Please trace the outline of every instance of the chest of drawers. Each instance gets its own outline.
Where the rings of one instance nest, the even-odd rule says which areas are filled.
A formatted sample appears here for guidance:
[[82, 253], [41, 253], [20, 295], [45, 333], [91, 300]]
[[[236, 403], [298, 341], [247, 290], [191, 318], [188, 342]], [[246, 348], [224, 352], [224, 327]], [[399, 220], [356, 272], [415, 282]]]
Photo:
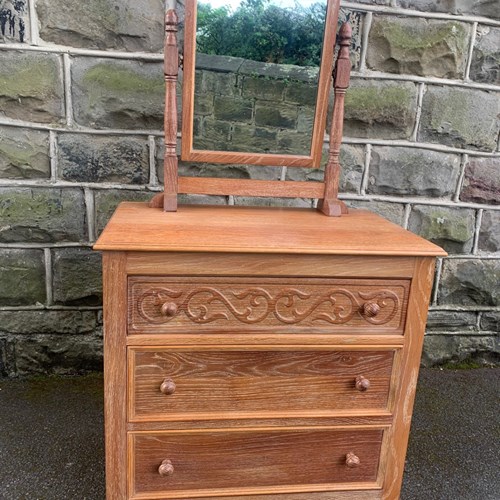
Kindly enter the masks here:
[[341, 218], [328, 218], [312, 210], [197, 207], [180, 207], [178, 213], [167, 213], [136, 203], [122, 203], [94, 248], [104, 251], [105, 400], [107, 499], [197, 499], [206, 498], [259, 500], [394, 499], [399, 496], [435, 257], [445, 253], [434, 245], [368, 212], [355, 211]]

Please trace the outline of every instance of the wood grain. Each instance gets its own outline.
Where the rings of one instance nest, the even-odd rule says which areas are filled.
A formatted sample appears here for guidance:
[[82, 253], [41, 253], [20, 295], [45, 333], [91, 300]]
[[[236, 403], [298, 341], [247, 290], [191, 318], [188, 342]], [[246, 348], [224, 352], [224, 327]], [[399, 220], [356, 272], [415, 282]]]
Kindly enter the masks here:
[[126, 321], [127, 295], [127, 283], [125, 271], [125, 254], [110, 252], [103, 255], [103, 294], [104, 316], [104, 393], [105, 405], [104, 409], [105, 431], [106, 477], [106, 499], [111, 500], [123, 500], [126, 496], [127, 483], [123, 468], [127, 458], [126, 428], [127, 409], [126, 404], [126, 393], [123, 389], [123, 384], [127, 377], [126, 350]]
[[[180, 278], [165, 278], [131, 277], [129, 281], [129, 333], [192, 332], [194, 327], [198, 333], [211, 332], [236, 331], [245, 325], [255, 332], [266, 331], [273, 333], [299, 333], [310, 327], [321, 332], [331, 333], [345, 329], [346, 325], [363, 328], [367, 334], [381, 331], [395, 333], [402, 332], [406, 314], [409, 280], [359, 280], [319, 279], [223, 278], [213, 277], [209, 279], [185, 277]], [[377, 304], [380, 310], [376, 316], [365, 315], [365, 304]]]
[[[256, 417], [263, 418], [269, 411], [282, 416], [293, 416], [293, 412], [304, 412], [364, 409], [386, 409], [394, 351], [338, 351], [202, 351], [180, 352], [173, 350], [154, 350], [134, 348], [129, 351], [129, 368], [132, 381], [129, 394], [129, 412], [131, 420], [159, 420], [168, 415], [182, 414], [191, 418], [208, 418], [212, 415], [232, 412], [235, 416], [239, 413], [254, 413]], [[172, 379], [176, 386], [175, 393], [167, 396], [159, 390], [164, 378]], [[356, 389], [356, 379], [360, 374], [371, 380], [369, 390], [362, 392]]]
[[395, 395], [394, 423], [386, 437], [383, 454], [384, 458], [381, 468], [381, 475], [384, 479], [383, 498], [389, 500], [398, 498], [402, 482], [406, 452], [408, 441], [422, 348], [428, 309], [428, 304], [433, 282], [434, 270], [434, 258], [422, 258], [416, 260], [414, 277], [411, 289], [408, 316], [405, 332], [405, 345], [402, 352], [399, 370], [400, 374]]
[[326, 187], [320, 182], [290, 181], [271, 181], [247, 179], [214, 178], [202, 177], [179, 177], [179, 193], [196, 194], [223, 195], [248, 196], [274, 197], [295, 198], [322, 198]]
[[175, 9], [168, 9], [165, 16], [165, 37], [164, 56], [165, 96], [164, 131], [165, 148], [164, 157], [164, 188], [163, 209], [166, 211], [175, 211], [177, 207], [178, 161], [176, 152], [177, 134], [177, 98], [176, 91], [178, 75], [179, 61], [179, 55], [177, 43], [178, 17]]
[[202, 275], [219, 276], [263, 276], [270, 277], [289, 276], [363, 278], [411, 278], [414, 270], [414, 257], [398, 257], [366, 256], [362, 258], [344, 255], [331, 256], [327, 255], [252, 254], [248, 253], [234, 254], [206, 253], [148, 252], [128, 252], [127, 257], [127, 273], [133, 275], [179, 275], [184, 276], [188, 273], [192, 276]]
[[147, 204], [126, 202], [120, 205], [94, 247], [97, 250], [208, 252], [239, 253], [317, 254], [336, 255], [388, 255], [404, 256], [447, 255], [441, 248], [368, 211], [352, 210], [345, 216], [337, 218], [326, 217], [313, 209], [221, 206], [179, 206], [177, 212], [165, 213], [160, 209], [148, 208]]
[[325, 189], [324, 198], [318, 201], [318, 209], [325, 214], [331, 216], [339, 216], [348, 212], [346, 205], [338, 199], [338, 192], [340, 177], [340, 163], [339, 158], [343, 132], [344, 110], [344, 102], [347, 89], [349, 85], [351, 66], [349, 51], [351, 43], [352, 31], [348, 23], [343, 23], [339, 33], [339, 53], [335, 64], [334, 91], [334, 103], [330, 131], [328, 160], [325, 169]]
[[[132, 489], [136, 494], [154, 492], [163, 494], [165, 498], [174, 498], [184, 491], [192, 497], [200, 494], [200, 490], [210, 490], [213, 496], [226, 491], [231, 494], [259, 488], [265, 492], [266, 488], [282, 487], [292, 493], [297, 486], [320, 487], [324, 491], [336, 483], [372, 483], [376, 480], [383, 429], [330, 430], [317, 429], [281, 429], [262, 431], [257, 430], [186, 432], [180, 431], [132, 434], [130, 453], [134, 458], [133, 484]], [[165, 479], [156, 472], [164, 459], [170, 459], [175, 469], [174, 474]], [[360, 466], [355, 468], [345, 466], [346, 454], [354, 451], [360, 457]]]

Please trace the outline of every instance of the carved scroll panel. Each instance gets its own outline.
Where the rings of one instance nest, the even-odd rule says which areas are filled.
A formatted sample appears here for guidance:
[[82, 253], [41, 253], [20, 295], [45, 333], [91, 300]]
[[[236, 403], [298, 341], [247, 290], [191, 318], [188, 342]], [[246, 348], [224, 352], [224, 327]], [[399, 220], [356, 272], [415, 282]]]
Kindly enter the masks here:
[[263, 331], [274, 333], [299, 332], [303, 330], [325, 332], [345, 330], [346, 326], [360, 328], [360, 333], [380, 333], [384, 331], [403, 331], [409, 286], [409, 280], [372, 280], [268, 279], [264, 280], [188, 278], [146, 278], [134, 277], [129, 279], [129, 333], [193, 332], [210, 331], [216, 332]]

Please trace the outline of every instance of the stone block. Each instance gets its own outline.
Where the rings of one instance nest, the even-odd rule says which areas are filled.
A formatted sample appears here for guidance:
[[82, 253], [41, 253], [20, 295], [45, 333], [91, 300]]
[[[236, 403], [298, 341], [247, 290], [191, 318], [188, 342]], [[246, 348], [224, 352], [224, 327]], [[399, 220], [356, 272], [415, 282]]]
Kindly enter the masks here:
[[414, 205], [410, 215], [408, 229], [413, 232], [435, 243], [443, 248], [449, 253], [468, 253], [472, 250], [475, 228], [475, 211], [471, 209], [453, 208], [436, 206]]
[[312, 207], [312, 203], [311, 199], [293, 198], [280, 198], [276, 197], [272, 198], [264, 197], [246, 197], [234, 196], [234, 204], [241, 206], [253, 206], [276, 207], [289, 207], [310, 208]]
[[399, 82], [353, 79], [345, 99], [345, 112], [344, 135], [350, 137], [397, 139], [407, 139], [411, 136], [416, 116], [417, 102], [416, 85], [410, 82]]
[[227, 196], [196, 195], [189, 195], [183, 194], [178, 196], [178, 200], [179, 204], [184, 204], [207, 205], [227, 205]]
[[243, 97], [248, 98], [254, 98], [262, 100], [270, 100], [274, 102], [278, 102], [283, 100], [283, 95], [286, 87], [289, 92], [289, 86], [286, 86], [283, 80], [248, 76], [243, 78], [242, 93]]
[[194, 99], [194, 113], [195, 117], [202, 116], [212, 115], [214, 111], [214, 96], [210, 94], [200, 95], [195, 94]]
[[286, 87], [285, 97], [285, 101], [290, 103], [295, 104], [302, 106], [310, 106], [315, 107], [317, 102], [317, 84], [304, 82], [289, 82]]
[[500, 333], [500, 312], [496, 312], [492, 311], [493, 312], [485, 312], [481, 315], [480, 326], [482, 331], [489, 331], [497, 333]]
[[122, 201], [131, 201], [144, 202], [149, 201], [153, 198], [154, 193], [147, 191], [115, 190], [96, 190], [94, 193], [94, 197], [95, 225], [97, 236], [101, 233], [117, 207]]
[[368, 210], [381, 216], [398, 225], [403, 226], [404, 222], [404, 205], [396, 203], [362, 200], [346, 200], [347, 207], [358, 209]]
[[0, 311], [0, 332], [15, 334], [80, 334], [93, 332], [97, 326], [97, 311], [61, 310], [26, 310], [10, 311]]
[[280, 130], [278, 133], [278, 147], [276, 152], [295, 155], [303, 155], [307, 156], [310, 155], [311, 147], [312, 135], [296, 130]]
[[307, 106], [300, 106], [298, 112], [297, 127], [297, 131], [306, 134], [312, 141], [312, 133], [314, 125], [315, 115], [315, 107]]
[[49, 132], [15, 127], [0, 127], [0, 178], [15, 179], [23, 179], [46, 178], [50, 177]]
[[20, 120], [47, 123], [56, 123], [62, 121], [65, 110], [61, 58], [54, 54], [46, 54], [38, 52], [2, 51], [2, 66], [0, 80], [0, 116]]
[[500, 28], [485, 26], [478, 26], [472, 57], [470, 72], [470, 78], [475, 81], [485, 83], [500, 85]]
[[232, 97], [220, 97], [215, 97], [214, 108], [214, 115], [216, 120], [223, 120], [244, 123], [251, 123], [253, 112], [253, 102], [249, 99], [233, 98]]
[[62, 45], [92, 49], [111, 49], [129, 51], [160, 51], [163, 47], [164, 27], [163, 23], [164, 15], [163, 3], [156, 0], [88, 0], [79, 2], [62, 0], [37, 0], [36, 6], [40, 27], [40, 36], [44, 41]]
[[493, 336], [471, 335], [433, 335], [425, 335], [422, 359], [422, 365], [426, 367], [438, 366], [450, 362], [470, 361], [474, 360], [480, 364], [487, 363], [496, 355], [500, 353], [498, 342]]
[[79, 336], [67, 335], [37, 335], [35, 336], [17, 336], [13, 341], [15, 351], [16, 375], [20, 376], [38, 374], [74, 374], [92, 371], [102, 371], [102, 340], [94, 335], [83, 335]]
[[290, 65], [286, 64], [266, 63], [246, 59], [239, 69], [239, 74], [255, 77], [265, 77], [273, 79], [292, 81], [300, 81], [313, 83], [318, 81], [319, 67]]
[[439, 304], [494, 306], [500, 306], [500, 288], [498, 285], [500, 282], [500, 259], [449, 259], [444, 261], [438, 297]]
[[30, 41], [30, 26], [28, 0], [16, 0], [14, 1], [0, 1], [0, 42], [13, 43], [25, 43]]
[[101, 304], [102, 300], [102, 273], [101, 254], [93, 251], [89, 248], [74, 247], [70, 248], [53, 249], [52, 253], [53, 275], [53, 299], [55, 303], [69, 305], [83, 305], [96, 306]]
[[211, 117], [207, 117], [202, 120], [201, 127], [201, 135], [193, 137], [193, 149], [225, 150], [232, 149], [233, 146], [230, 144], [231, 136], [231, 123], [214, 119]]
[[375, 15], [373, 21], [369, 36], [367, 56], [367, 66], [372, 70], [394, 73], [457, 79], [463, 77], [467, 60], [470, 26], [456, 21], [447, 21]]
[[372, 149], [369, 174], [368, 192], [373, 194], [408, 195], [432, 197], [451, 197], [455, 191], [460, 173], [460, 156], [452, 154], [431, 151], [415, 148], [377, 146]]
[[241, 151], [261, 153], [275, 153], [278, 151], [277, 140], [277, 132], [278, 131], [261, 127], [254, 127], [235, 124], [233, 128], [232, 137], [232, 143], [230, 149], [234, 151]]
[[77, 188], [12, 188], [0, 188], [0, 242], [6, 243], [19, 242], [40, 242], [80, 241], [87, 239], [86, 228], [86, 213], [83, 194], [82, 190]]
[[220, 96], [236, 96], [240, 95], [240, 86], [239, 88], [236, 74], [215, 72], [206, 70], [201, 72], [201, 78], [199, 78], [199, 72], [196, 73], [195, 80], [195, 92], [202, 94], [212, 94]]
[[278, 180], [280, 179], [281, 173], [281, 167], [270, 167], [246, 165], [234, 165], [216, 164], [202, 163], [180, 162], [179, 167], [179, 175], [191, 177], [218, 177], [236, 179]]
[[164, 105], [164, 84], [162, 64], [151, 62], [123, 61], [114, 59], [94, 58], [77, 58], [73, 64], [72, 71], [74, 116], [77, 123], [81, 125], [96, 128], [141, 129], [159, 130], [163, 128]]
[[484, 211], [482, 217], [481, 225], [479, 234], [478, 247], [480, 251], [489, 252], [500, 252], [500, 211]]
[[[360, 146], [343, 144], [341, 148], [340, 156], [341, 174], [339, 185], [339, 191], [344, 192], [359, 193], [364, 165], [364, 147]], [[327, 159], [327, 152], [325, 152], [321, 167], [312, 169], [291, 167], [287, 168], [286, 180], [299, 181], [315, 181], [322, 182], [324, 179], [324, 169]]]
[[244, 58], [222, 55], [210, 54], [196, 53], [196, 71], [205, 70], [223, 73], [238, 73], [239, 69], [245, 60]]
[[476, 330], [477, 316], [476, 312], [461, 312], [453, 311], [431, 310], [428, 315], [426, 330], [430, 333], [437, 332], [472, 332]]
[[[46, 299], [45, 274], [44, 255], [42, 250], [4, 248], [0, 250], [0, 305], [5, 306], [13, 306], [32, 305], [38, 303], [44, 303]], [[3, 328], [0, 323], [0, 330]]]
[[419, 134], [419, 140], [444, 144], [455, 147], [461, 147], [491, 151], [495, 149], [500, 128], [500, 121], [498, 117], [500, 110], [500, 101], [495, 93], [474, 89], [456, 88], [429, 85], [424, 96]]
[[58, 139], [58, 167], [60, 177], [68, 181], [83, 182], [113, 182], [127, 184], [143, 184], [149, 182], [149, 155], [147, 138], [141, 137], [108, 136], [75, 134], [61, 134]]
[[261, 104], [257, 103], [255, 110], [255, 124], [258, 126], [265, 126], [293, 129], [297, 127], [298, 110], [297, 106], [285, 104], [274, 104], [271, 106], [268, 104]]
[[460, 198], [462, 201], [466, 201], [496, 205], [500, 205], [500, 158], [490, 158], [474, 158], [470, 159], [466, 166], [464, 180]]
[[8, 340], [7, 338], [0, 338], [0, 378], [5, 377], [13, 377], [16, 375], [15, 360], [15, 352], [13, 342]]
[[414, 9], [426, 12], [443, 12], [449, 14], [459, 14], [480, 16], [489, 17], [495, 19], [500, 19], [500, 14], [497, 0], [413, 0], [397, 0], [397, 5], [401, 7]]

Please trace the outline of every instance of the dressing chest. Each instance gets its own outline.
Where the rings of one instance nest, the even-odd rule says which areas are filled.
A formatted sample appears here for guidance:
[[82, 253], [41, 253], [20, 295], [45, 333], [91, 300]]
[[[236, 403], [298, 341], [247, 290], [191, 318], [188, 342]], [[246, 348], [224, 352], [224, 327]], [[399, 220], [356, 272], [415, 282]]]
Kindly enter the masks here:
[[[165, 120], [164, 189], [147, 204], [122, 203], [94, 247], [104, 253], [104, 323], [106, 474], [108, 500], [198, 499], [255, 500], [348, 500], [395, 499], [399, 497], [435, 259], [445, 253], [438, 247], [367, 211], [350, 211], [338, 197], [344, 101], [350, 78], [350, 27], [346, 22], [338, 32], [339, 51], [333, 63], [340, 0], [331, 0], [307, 13], [302, 9], [290, 13], [281, 5], [269, 6], [273, 14], [316, 23], [319, 35], [306, 59], [299, 43], [298, 59], [266, 62], [282, 50], [277, 46], [262, 60], [237, 59], [238, 75], [221, 74], [235, 58], [202, 46], [208, 28], [197, 26], [197, 1], [185, 0], [183, 58], [179, 58], [177, 42], [178, 17], [174, 0], [168, 0], [165, 22]], [[276, 167], [282, 171], [268, 180], [185, 177], [178, 175], [177, 132], [177, 77], [180, 63], [183, 68], [181, 157], [185, 162]], [[318, 209], [191, 206], [177, 206], [177, 193], [243, 197], [318, 198]], [[335, 90], [323, 182], [286, 181], [286, 168], [319, 168], [323, 153], [330, 88]], [[242, 5], [245, 20], [258, 14], [248, 2]], [[267, 100], [270, 87], [283, 99], [276, 104]], [[232, 84], [211, 85], [215, 80]]]
[[188, 499], [209, 498], [259, 500], [395, 499], [399, 497], [435, 258], [445, 253], [438, 247], [367, 211], [353, 211], [339, 218], [327, 217], [315, 210], [235, 207], [181, 206], [170, 215], [141, 203], [122, 203], [94, 247], [104, 252], [105, 396], [107, 499]]

